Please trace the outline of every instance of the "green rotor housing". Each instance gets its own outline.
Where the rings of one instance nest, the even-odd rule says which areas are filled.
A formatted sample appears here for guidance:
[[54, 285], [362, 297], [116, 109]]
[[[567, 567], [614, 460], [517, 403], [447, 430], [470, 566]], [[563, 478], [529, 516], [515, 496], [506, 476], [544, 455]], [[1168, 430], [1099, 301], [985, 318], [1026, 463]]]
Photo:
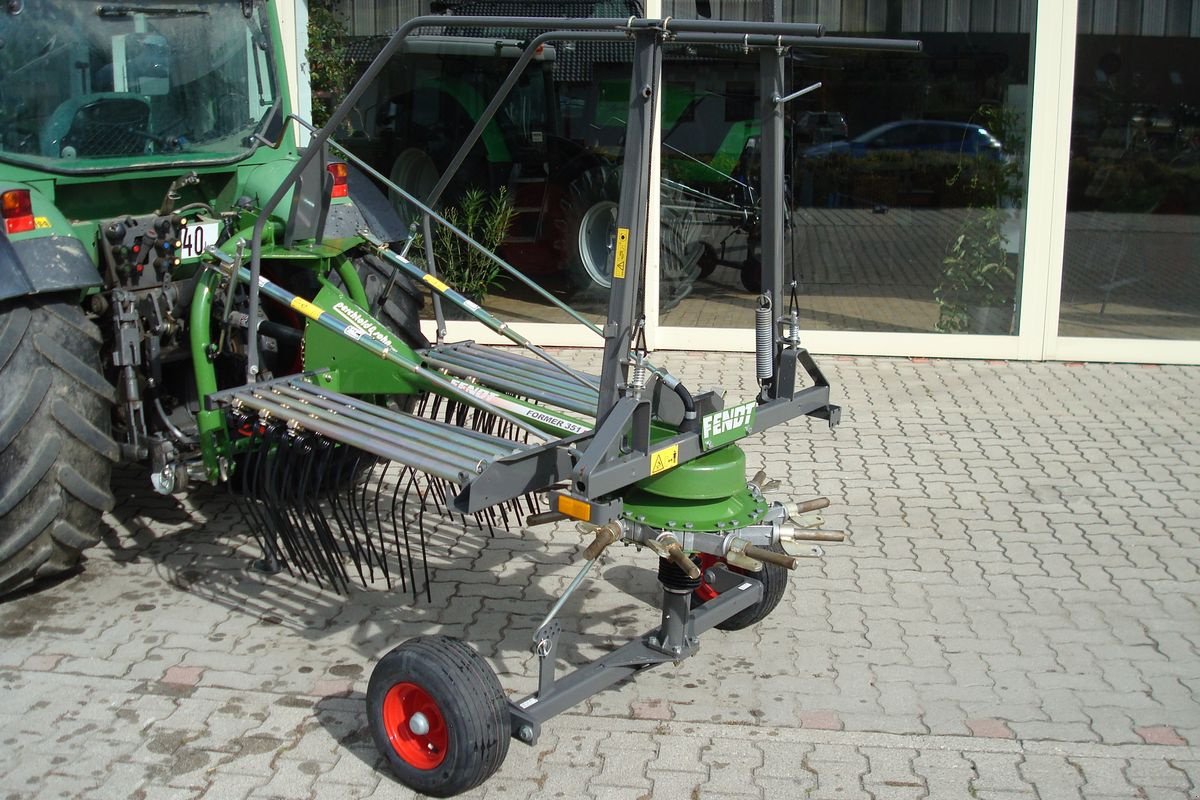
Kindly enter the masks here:
[[624, 516], [628, 519], [662, 530], [717, 532], [744, 527], [762, 521], [769, 504], [758, 494], [750, 490], [746, 481], [746, 460], [744, 452], [735, 445], [729, 445], [640, 482], [624, 497]]

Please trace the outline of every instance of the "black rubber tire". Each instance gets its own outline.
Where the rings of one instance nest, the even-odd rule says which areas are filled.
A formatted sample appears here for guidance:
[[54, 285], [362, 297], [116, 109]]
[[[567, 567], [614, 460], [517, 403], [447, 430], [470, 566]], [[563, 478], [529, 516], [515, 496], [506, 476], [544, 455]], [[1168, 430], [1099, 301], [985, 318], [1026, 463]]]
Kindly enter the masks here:
[[[352, 260], [363, 286], [368, 302], [368, 312], [386, 324], [391, 331], [399, 336], [415, 350], [429, 347], [429, 342], [420, 330], [420, 310], [423, 303], [423, 296], [416, 283], [403, 273], [396, 274], [392, 282], [392, 266], [374, 255], [364, 255]], [[391, 287], [386, 297], [382, 296], [391, 282]]]
[[[763, 584], [763, 596], [757, 603], [735, 614], [714, 627], [726, 631], [738, 631], [757, 624], [769, 616], [782, 600], [788, 581], [788, 570], [783, 567], [765, 562], [761, 571], [754, 573], [735, 567], [728, 567], [731, 571], [757, 579]], [[786, 552], [780, 544], [776, 543], [766, 548], [778, 553]], [[693, 606], [701, 605], [704, 601], [693, 593]]]
[[600, 297], [607, 296], [611, 286], [611, 275], [607, 263], [610, 241], [615, 234], [616, 212], [620, 191], [620, 168], [616, 165], [594, 166], [582, 172], [569, 183], [563, 196], [560, 223], [560, 246], [564, 262], [565, 276], [575, 295]]
[[[389, 179], [419, 200], [425, 201], [437, 184], [441, 171], [435, 159], [421, 148], [415, 147], [404, 147], [396, 157], [389, 172]], [[393, 206], [406, 228], [416, 219], [420, 218], [420, 211], [395, 190], [389, 189], [388, 194]]]
[[0, 442], [0, 596], [31, 581], [66, 573], [76, 566], [83, 551], [98, 542], [100, 515], [114, 506], [110, 486], [111, 467], [121, 455], [110, 434], [111, 412], [116, 395], [100, 370], [100, 334], [76, 302], [56, 296], [14, 298], [0, 304]]
[[[497, 771], [507, 755], [511, 733], [511, 723], [507, 699], [493, 670], [476, 651], [460, 640], [440, 635], [416, 637], [401, 644], [381, 659], [372, 672], [368, 685], [366, 701], [369, 727], [376, 746], [399, 781], [412, 790], [436, 797], [449, 797], [475, 788]], [[384, 722], [384, 703], [392, 687], [405, 683], [417, 685], [432, 699], [443, 718], [448, 736], [444, 757], [437, 766], [427, 769], [417, 767], [402, 758], [393, 744]]]
[[[618, 163], [589, 168], [576, 177], [568, 186], [563, 198], [559, 246], [563, 255], [567, 280], [576, 295], [587, 297], [607, 297], [612, 285], [608, 262], [610, 248], [615, 240], [616, 213], [620, 192], [621, 167]], [[660, 311], [670, 310], [689, 294], [700, 273], [699, 261], [703, 251], [694, 216], [683, 199], [673, 199], [668, 209], [665, 199], [660, 217]]]

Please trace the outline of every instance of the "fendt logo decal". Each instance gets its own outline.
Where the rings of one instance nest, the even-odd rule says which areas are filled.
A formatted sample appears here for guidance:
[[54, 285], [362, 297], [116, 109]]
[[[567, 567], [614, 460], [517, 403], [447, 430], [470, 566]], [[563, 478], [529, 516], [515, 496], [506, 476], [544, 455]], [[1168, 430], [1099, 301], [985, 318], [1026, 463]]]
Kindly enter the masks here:
[[756, 409], [756, 403], [752, 401], [706, 415], [702, 420], [701, 440], [702, 448], [706, 450], [731, 442], [749, 433], [753, 429]]

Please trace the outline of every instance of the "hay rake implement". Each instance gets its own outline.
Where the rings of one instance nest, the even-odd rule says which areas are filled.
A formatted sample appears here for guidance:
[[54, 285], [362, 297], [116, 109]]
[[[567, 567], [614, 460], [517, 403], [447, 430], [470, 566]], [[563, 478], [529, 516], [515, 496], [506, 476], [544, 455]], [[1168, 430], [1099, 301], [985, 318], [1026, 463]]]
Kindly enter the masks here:
[[[277, 379], [259, 375], [253, 339], [248, 357], [249, 384], [209, 395], [209, 412], [224, 413], [235, 459], [224, 465], [248, 523], [262, 545], [264, 569], [289, 569], [335, 589], [380, 575], [391, 585], [428, 595], [425, 523], [449, 513], [485, 528], [571, 519], [592, 537], [575, 578], [535, 631], [533, 646], [541, 667], [536, 693], [509, 701], [487, 663], [470, 646], [444, 636], [420, 637], [399, 645], [376, 665], [368, 685], [367, 712], [374, 740], [400, 782], [424, 793], [447, 797], [476, 786], [500, 767], [512, 737], [532, 745], [547, 719], [648, 667], [692, 656], [708, 628], [739, 629], [760, 621], [776, 606], [798, 557], [784, 551], [783, 541], [806, 542], [804, 555], [820, 555], [819, 543], [842, 537], [796, 520], [827, 505], [823, 498], [787, 504], [766, 497], [775, 485], [762, 472], [749, 479], [739, 440], [803, 415], [838, 423], [827, 380], [799, 341], [796, 303], [785, 309], [783, 241], [783, 60], [789, 47], [917, 49], [917, 43], [825, 37], [821, 26], [650, 19], [420, 17], [402, 26], [314, 140], [309, 155], [322, 151], [363, 90], [411, 32], [422, 28], [475, 27], [531, 30], [527, 55], [550, 40], [631, 41], [635, 51], [621, 194], [610, 264], [614, 279], [607, 320], [601, 329], [576, 316], [605, 339], [600, 375], [585, 374], [564, 365], [437, 278], [431, 224], [449, 224], [431, 209], [450, 178], [445, 173], [429, 198], [415, 198], [392, 186], [424, 211], [425, 269], [366, 230], [357, 233], [396, 280], [413, 280], [431, 291], [440, 326], [442, 301], [452, 303], [529, 352], [443, 341], [415, 348], [328, 283], [309, 301], [262, 276], [257, 241], [246, 265], [240, 255], [211, 251], [216, 282], [249, 287], [252, 320], [261, 296], [306, 316], [305, 353], [325, 368]], [[661, 50], [665, 42], [736, 45], [761, 49], [763, 128], [763, 292], [755, 316], [757, 397], [729, 406], [718, 391], [694, 395], [667, 370], [651, 364], [641, 343], [652, 117], [661, 82]], [[663, 599], [661, 625], [590, 664], [556, 676], [557, 613], [606, 548], [620, 541], [655, 553]], [[523, 57], [460, 151], [459, 164], [529, 60]], [[362, 375], [383, 375], [378, 392], [401, 400], [383, 405], [342, 391], [343, 384], [362, 388]], [[302, 160], [291, 179], [313, 174]]]

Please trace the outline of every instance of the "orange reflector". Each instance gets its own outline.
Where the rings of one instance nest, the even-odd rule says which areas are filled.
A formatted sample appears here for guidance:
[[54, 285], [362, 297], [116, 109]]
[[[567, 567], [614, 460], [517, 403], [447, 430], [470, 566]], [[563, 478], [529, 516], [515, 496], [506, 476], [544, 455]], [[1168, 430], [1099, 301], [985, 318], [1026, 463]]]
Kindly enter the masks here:
[[588, 502], [562, 495], [557, 496], [557, 510], [568, 517], [583, 521], [590, 521], [591, 506]]
[[346, 164], [342, 162], [334, 162], [327, 165], [327, 171], [333, 178], [333, 182], [331, 194], [331, 198], [342, 198], [348, 196], [348, 168]]
[[35, 221], [32, 211], [31, 195], [29, 189], [16, 189], [3, 192], [0, 196], [0, 217], [4, 218], [6, 233], [11, 234], [27, 232], [35, 229]]

